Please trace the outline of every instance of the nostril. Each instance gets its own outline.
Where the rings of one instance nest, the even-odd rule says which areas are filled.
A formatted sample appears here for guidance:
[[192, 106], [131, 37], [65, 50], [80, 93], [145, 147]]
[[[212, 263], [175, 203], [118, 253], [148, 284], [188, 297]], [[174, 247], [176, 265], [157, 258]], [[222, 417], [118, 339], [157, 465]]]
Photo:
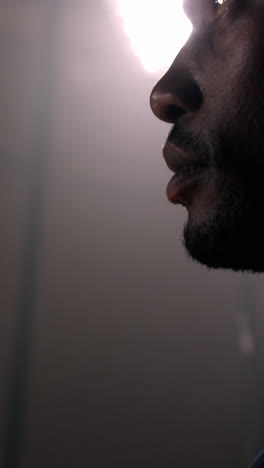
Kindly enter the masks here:
[[200, 88], [196, 82], [189, 83], [189, 86], [184, 90], [182, 99], [184, 101], [191, 112], [195, 112], [195, 111], [199, 110], [202, 105], [203, 101], [203, 96], [202, 92]]
[[203, 102], [203, 94], [201, 89], [197, 82], [186, 69], [172, 67], [156, 85], [153, 90], [150, 97], [150, 104], [153, 112], [159, 119], [169, 123], [176, 123], [180, 118], [186, 114], [193, 114], [199, 111]]
[[165, 119], [171, 122], [171, 121], [173, 122], [177, 120], [183, 116], [185, 113], [186, 115], [186, 110], [183, 108], [173, 104], [169, 104], [166, 108], [164, 114]]
[[164, 92], [156, 87], [153, 91], [150, 97], [150, 103], [153, 113], [161, 120], [170, 123], [175, 123], [184, 115], [188, 113], [192, 113], [198, 110], [200, 106], [202, 101], [202, 97], [201, 92], [197, 88], [193, 89], [187, 89], [183, 87], [181, 93]]
[[156, 90], [153, 91], [150, 97], [150, 103], [153, 113], [160, 119], [169, 123], [173, 123], [186, 113], [187, 109], [182, 105], [180, 100], [175, 96], [171, 93], [163, 93]]

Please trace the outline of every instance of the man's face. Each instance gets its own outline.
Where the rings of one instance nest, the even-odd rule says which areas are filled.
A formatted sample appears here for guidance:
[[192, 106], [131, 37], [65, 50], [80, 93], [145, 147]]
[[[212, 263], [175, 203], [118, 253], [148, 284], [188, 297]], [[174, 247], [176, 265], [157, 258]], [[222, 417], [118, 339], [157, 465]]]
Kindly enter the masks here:
[[164, 157], [169, 167], [175, 174], [167, 188], [167, 195], [170, 201], [184, 205], [188, 212], [188, 219], [184, 231], [184, 241], [187, 251], [193, 258], [209, 267], [239, 270], [264, 271], [264, 194], [264, 0], [186, 0], [183, 6], [193, 25], [192, 34], [168, 71], [153, 89], [150, 100], [152, 109], [156, 116], [173, 125], [164, 149]]

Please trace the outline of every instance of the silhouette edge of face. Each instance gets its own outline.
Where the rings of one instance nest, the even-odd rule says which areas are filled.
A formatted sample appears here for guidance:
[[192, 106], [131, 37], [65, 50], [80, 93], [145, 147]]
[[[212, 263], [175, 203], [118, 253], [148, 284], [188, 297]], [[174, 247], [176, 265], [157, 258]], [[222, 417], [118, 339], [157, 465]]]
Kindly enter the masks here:
[[261, 45], [264, 40], [263, 24], [264, 14], [264, 5], [257, 0], [226, 0], [219, 10], [211, 0], [186, 0], [183, 5], [193, 25], [193, 32], [169, 69], [152, 90], [150, 102], [153, 113], [160, 119], [174, 125], [164, 149], [164, 157], [170, 169], [180, 178], [183, 171], [199, 165], [206, 160], [208, 169], [199, 180], [183, 189], [176, 180], [174, 191], [182, 196], [170, 201], [185, 204], [188, 214], [188, 220], [184, 228], [184, 244], [188, 254], [196, 261], [210, 268], [222, 268], [237, 271], [264, 272], [264, 251], [263, 247], [264, 229], [261, 222], [260, 215], [264, 199], [264, 189], [261, 175], [264, 168], [264, 149], [262, 136], [264, 129], [264, 88], [262, 77], [264, 73], [264, 56]]

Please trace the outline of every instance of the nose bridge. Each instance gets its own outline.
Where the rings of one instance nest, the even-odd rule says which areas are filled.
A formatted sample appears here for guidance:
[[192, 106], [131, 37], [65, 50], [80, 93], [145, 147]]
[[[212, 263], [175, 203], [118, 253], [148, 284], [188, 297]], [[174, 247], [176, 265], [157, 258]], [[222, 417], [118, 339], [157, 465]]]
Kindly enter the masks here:
[[150, 103], [153, 113], [161, 120], [171, 123], [176, 123], [175, 121], [184, 114], [196, 112], [201, 106], [203, 99], [202, 93], [200, 87], [187, 66], [181, 63], [180, 63], [177, 58], [171, 67], [154, 87], [150, 97]]

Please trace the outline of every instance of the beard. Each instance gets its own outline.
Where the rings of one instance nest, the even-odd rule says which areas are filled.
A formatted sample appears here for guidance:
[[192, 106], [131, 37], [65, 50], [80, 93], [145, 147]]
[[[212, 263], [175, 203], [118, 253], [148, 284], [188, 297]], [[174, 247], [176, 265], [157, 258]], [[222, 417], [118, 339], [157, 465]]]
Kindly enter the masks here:
[[197, 159], [208, 161], [211, 171], [206, 182], [188, 208], [188, 220], [184, 228], [183, 243], [188, 255], [194, 260], [210, 268], [219, 269], [230, 269], [236, 271], [264, 272], [264, 224], [261, 219], [264, 203], [264, 184], [263, 177], [264, 169], [262, 139], [253, 137], [253, 128], [256, 123], [249, 120], [241, 136], [241, 129], [227, 126], [221, 129], [221, 125], [215, 125], [219, 132], [207, 131], [207, 133], [184, 129], [178, 124], [173, 127], [169, 136], [169, 141], [178, 145], [187, 152], [191, 152], [197, 155]]
[[259, 180], [258, 174], [237, 177], [227, 176], [216, 171], [214, 179], [214, 203], [197, 211], [190, 209], [188, 219], [184, 229], [183, 242], [188, 255], [194, 260], [210, 268], [219, 269], [230, 269], [237, 271], [264, 272], [264, 224], [261, 219], [261, 215], [263, 204], [263, 181]]

